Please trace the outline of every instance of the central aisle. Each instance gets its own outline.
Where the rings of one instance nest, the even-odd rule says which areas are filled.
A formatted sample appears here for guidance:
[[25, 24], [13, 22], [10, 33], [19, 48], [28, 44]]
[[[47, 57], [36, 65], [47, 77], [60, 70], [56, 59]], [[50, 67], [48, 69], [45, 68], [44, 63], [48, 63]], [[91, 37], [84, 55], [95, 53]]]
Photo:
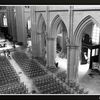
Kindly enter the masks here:
[[30, 94], [33, 88], [32, 80], [28, 78], [19, 66], [11, 56], [11, 59], [8, 59], [11, 64], [20, 78], [20, 81], [23, 82], [24, 82], [24, 83], [28, 89], [28, 91]]

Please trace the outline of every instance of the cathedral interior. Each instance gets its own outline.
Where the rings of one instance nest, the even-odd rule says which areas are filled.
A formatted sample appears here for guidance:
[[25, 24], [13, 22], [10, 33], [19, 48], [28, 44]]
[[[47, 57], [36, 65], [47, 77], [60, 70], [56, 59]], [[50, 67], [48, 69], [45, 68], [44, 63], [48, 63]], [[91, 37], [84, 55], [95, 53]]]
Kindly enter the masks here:
[[9, 6], [0, 6], [0, 94], [36, 94], [34, 95], [43, 94], [81, 94], [85, 95], [92, 94], [100, 94], [100, 65], [100, 5], [35, 5], [25, 5], [15, 6], [17, 5]]

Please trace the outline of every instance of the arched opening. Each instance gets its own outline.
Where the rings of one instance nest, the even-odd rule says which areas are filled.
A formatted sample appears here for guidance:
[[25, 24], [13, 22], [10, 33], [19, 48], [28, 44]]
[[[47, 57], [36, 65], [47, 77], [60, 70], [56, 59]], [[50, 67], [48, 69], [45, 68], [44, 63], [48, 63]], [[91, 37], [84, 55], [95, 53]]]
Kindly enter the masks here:
[[4, 27], [7, 27], [7, 18], [5, 14], [3, 17], [3, 23]]
[[30, 39], [31, 37], [31, 21], [30, 17], [29, 17], [26, 24], [27, 32], [27, 38]]
[[83, 31], [82, 33], [81, 40], [81, 51], [80, 56], [79, 67], [79, 71], [83, 72], [84, 75], [86, 71], [87, 72], [88, 71], [90, 67], [90, 63], [91, 51], [92, 46], [96, 44], [94, 44], [92, 43], [92, 39], [93, 29], [94, 23], [92, 22], [87, 25], [86, 26]]
[[8, 26], [7, 17], [6, 13], [2, 13], [0, 16], [0, 33], [1, 31], [0, 37], [4, 39], [6, 36], [7, 34], [8, 36]]
[[44, 18], [42, 14], [41, 13], [38, 19], [37, 28], [37, 35], [38, 49], [38, 53], [39, 51], [37, 59], [38, 60], [45, 65], [46, 63], [46, 58], [47, 60], [46, 56], [47, 58], [46, 54], [47, 56], [46, 52], [47, 54], [46, 49], [46, 24]]
[[67, 29], [63, 21], [60, 17], [61, 16], [57, 15], [52, 22], [51, 26], [52, 24], [51, 29], [51, 37], [55, 38], [54, 39], [54, 48], [55, 62], [59, 64], [57, 65], [63, 69], [67, 69], [66, 68], [67, 63], [66, 65], [67, 62], [67, 53], [66, 40], [67, 36], [68, 37], [67, 33]]
[[[76, 35], [75, 41], [76, 41], [75, 43], [79, 46], [79, 50], [77, 52], [76, 57], [77, 55], [78, 74], [79, 83], [83, 85], [83, 88], [85, 85], [85, 89], [87, 87], [91, 87], [91, 85], [94, 89], [95, 88], [93, 84], [92, 85], [92, 81], [95, 81], [91, 79], [93, 78], [92, 75], [96, 76], [100, 73], [99, 66], [100, 58], [99, 60], [100, 56], [100, 27], [96, 20], [92, 17], [90, 15], [86, 17], [79, 23], [79, 24], [76, 30], [75, 31], [75, 37]], [[88, 82], [88, 83], [86, 82], [87, 80]]]
[[57, 53], [59, 57], [64, 58], [68, 57], [67, 56], [67, 52], [66, 43], [66, 34], [67, 32], [65, 24], [64, 25], [63, 21], [61, 21], [58, 26], [57, 28], [57, 32], [56, 45], [56, 53]]
[[31, 21], [30, 17], [28, 17], [26, 23], [26, 28], [27, 40], [27, 47], [31, 47], [32, 46], [31, 39]]
[[41, 40], [41, 50], [42, 56], [41, 54], [42, 58], [46, 59], [48, 59], [44, 57], [46, 57], [46, 36], [45, 38], [46, 34], [46, 24], [44, 20], [43, 19], [41, 32], [41, 38], [40, 36]]

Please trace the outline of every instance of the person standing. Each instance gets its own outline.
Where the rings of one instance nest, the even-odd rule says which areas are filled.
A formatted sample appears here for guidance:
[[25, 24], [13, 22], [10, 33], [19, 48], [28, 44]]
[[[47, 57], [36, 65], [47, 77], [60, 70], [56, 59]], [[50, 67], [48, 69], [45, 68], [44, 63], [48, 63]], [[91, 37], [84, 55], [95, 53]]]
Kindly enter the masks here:
[[55, 63], [56, 68], [58, 68], [58, 62]]
[[6, 52], [7, 51], [3, 50], [4, 56], [6, 56]]
[[10, 58], [11, 59], [10, 55], [10, 51], [8, 50], [7, 49], [7, 54], [8, 58]]

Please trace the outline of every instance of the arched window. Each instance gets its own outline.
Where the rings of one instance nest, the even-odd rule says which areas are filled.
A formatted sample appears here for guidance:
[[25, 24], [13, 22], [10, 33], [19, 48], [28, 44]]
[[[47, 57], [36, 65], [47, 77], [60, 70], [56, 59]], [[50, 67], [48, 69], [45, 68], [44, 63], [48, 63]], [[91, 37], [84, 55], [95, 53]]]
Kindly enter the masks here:
[[31, 29], [31, 20], [28, 20], [28, 29]]
[[7, 18], [4, 14], [3, 20], [3, 24], [6, 28], [7, 24]]
[[100, 34], [99, 36], [100, 32], [100, 28], [95, 24], [93, 27], [92, 38], [92, 43], [97, 44], [99, 44], [99, 38]]

